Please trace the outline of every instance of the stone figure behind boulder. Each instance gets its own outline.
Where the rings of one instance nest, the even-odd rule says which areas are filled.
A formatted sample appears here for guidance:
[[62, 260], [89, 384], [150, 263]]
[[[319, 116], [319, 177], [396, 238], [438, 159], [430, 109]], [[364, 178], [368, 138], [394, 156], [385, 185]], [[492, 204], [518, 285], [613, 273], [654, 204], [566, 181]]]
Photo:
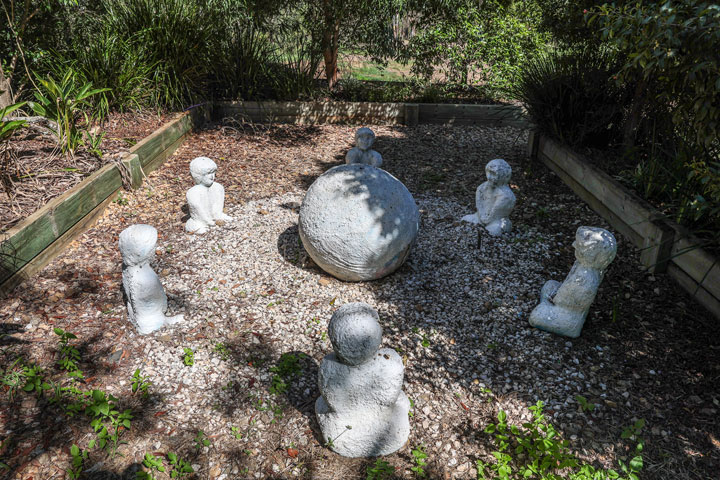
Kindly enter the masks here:
[[463, 221], [482, 224], [491, 236], [497, 236], [510, 231], [512, 226], [509, 216], [515, 206], [516, 200], [515, 196], [508, 184], [510, 180], [512, 172], [510, 165], [502, 159], [496, 159], [489, 162], [485, 168], [487, 180], [476, 189], [476, 213], [463, 217]]
[[352, 148], [346, 155], [346, 164], [351, 164], [360, 163], [370, 165], [379, 168], [382, 164], [382, 156], [376, 151], [371, 148], [375, 140], [375, 134], [370, 128], [362, 127], [356, 131], [355, 138], [356, 147]]
[[135, 224], [122, 231], [119, 237], [119, 248], [123, 259], [122, 276], [128, 314], [128, 318], [136, 327], [140, 334], [148, 334], [168, 324], [172, 324], [182, 320], [184, 315], [169, 317], [165, 316], [167, 309], [167, 298], [159, 278], [150, 266], [150, 261], [154, 258], [157, 240], [157, 231], [153, 226], [142, 224]]
[[549, 332], [574, 338], [579, 337], [590, 307], [601, 283], [606, 269], [614, 259], [617, 251], [616, 238], [608, 231], [601, 228], [581, 226], [577, 230], [574, 244], [576, 261], [562, 284], [554, 280], [547, 281], [540, 292], [540, 304], [530, 313], [529, 322], [532, 326]]
[[324, 438], [335, 452], [347, 457], [361, 457], [387, 455], [401, 448], [407, 441], [410, 431], [408, 415], [410, 402], [402, 390], [404, 373], [402, 359], [393, 349], [379, 348], [382, 338], [382, 330], [378, 322], [378, 314], [370, 305], [363, 303], [351, 303], [343, 306], [334, 313], [329, 323], [329, 335], [334, 352], [324, 357], [319, 369], [318, 383], [321, 395], [315, 403], [316, 416]]
[[308, 190], [299, 212], [299, 234], [305, 249], [318, 266], [335, 277], [347, 281], [361, 281], [372, 280], [388, 275], [400, 267], [407, 257], [418, 232], [419, 224], [419, 211], [411, 194], [401, 182], [383, 170], [363, 164], [352, 164], [334, 167], [318, 177]]
[[217, 221], [229, 221], [233, 219], [223, 212], [225, 192], [222, 185], [214, 181], [217, 168], [217, 164], [207, 157], [197, 157], [190, 164], [190, 173], [196, 185], [187, 191], [186, 196], [191, 218], [186, 222], [185, 229], [188, 233], [202, 234], [207, 232], [208, 227], [215, 225]]

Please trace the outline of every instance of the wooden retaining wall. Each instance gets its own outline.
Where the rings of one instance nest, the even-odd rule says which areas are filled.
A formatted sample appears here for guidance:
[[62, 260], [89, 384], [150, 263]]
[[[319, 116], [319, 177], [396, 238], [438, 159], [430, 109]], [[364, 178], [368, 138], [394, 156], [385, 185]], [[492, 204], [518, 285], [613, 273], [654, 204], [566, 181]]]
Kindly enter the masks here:
[[686, 229], [668, 220], [652, 206], [580, 156], [555, 141], [531, 131], [528, 147], [529, 154], [540, 159], [552, 170], [580, 197], [594, 210], [625, 236], [640, 250], [641, 263], [652, 272], [659, 273], [668, 272], [688, 293], [720, 319], [720, 264], [718, 259], [702, 248], [700, 241], [692, 236]]
[[[41, 269], [62, 252], [65, 247], [93, 224], [123, 186], [123, 176], [115, 163], [104, 166], [77, 185], [26, 218], [3, 234], [0, 252], [0, 297], [4, 297], [15, 287]], [[185, 139], [194, 126], [202, 124], [209, 116], [209, 108], [201, 107], [180, 115], [132, 147], [121, 160], [130, 177], [132, 187], [137, 189], [142, 183], [144, 175], [158, 168], [177, 148]]]
[[520, 107], [509, 105], [474, 105], [391, 103], [353, 102], [262, 102], [238, 101], [236, 102], [218, 102], [214, 104], [213, 117], [217, 119], [231, 117], [246, 121], [264, 123], [324, 124], [330, 123], [357, 124], [413, 125], [429, 123], [438, 124], [514, 126], [527, 127], [527, 121]]

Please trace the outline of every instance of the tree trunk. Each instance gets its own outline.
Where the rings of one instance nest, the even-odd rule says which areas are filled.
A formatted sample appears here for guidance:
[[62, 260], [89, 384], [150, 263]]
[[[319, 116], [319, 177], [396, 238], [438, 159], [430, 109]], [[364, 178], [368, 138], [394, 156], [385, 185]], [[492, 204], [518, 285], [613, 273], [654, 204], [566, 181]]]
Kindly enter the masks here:
[[1, 63], [0, 64], [0, 109], [8, 107], [12, 102], [12, 96], [10, 92], [10, 83], [8, 78], [6, 78]]
[[325, 66], [325, 71], [328, 84], [330, 90], [333, 90], [338, 80], [338, 70], [337, 66], [338, 62], [339, 38], [339, 21], [335, 21], [331, 23], [326, 23], [323, 35], [323, 54]]

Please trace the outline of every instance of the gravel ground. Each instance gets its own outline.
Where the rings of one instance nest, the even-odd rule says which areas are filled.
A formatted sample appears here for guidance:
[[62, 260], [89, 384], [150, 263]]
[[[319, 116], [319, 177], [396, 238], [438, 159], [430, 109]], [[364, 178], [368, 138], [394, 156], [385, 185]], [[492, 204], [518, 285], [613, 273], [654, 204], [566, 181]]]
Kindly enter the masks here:
[[[60, 381], [53, 325], [76, 333], [87, 385], [114, 394], [122, 408], [132, 408], [135, 417], [115, 458], [94, 450], [85, 464], [88, 478], [133, 478], [146, 451], [158, 455], [175, 452], [192, 463], [200, 478], [365, 478], [369, 460], [340, 458], [325, 447], [313, 415], [318, 364], [332, 350], [325, 331], [334, 309], [350, 301], [364, 301], [377, 308], [384, 333], [383, 346], [397, 349], [406, 363], [404, 390], [414, 403], [409, 445], [386, 458], [400, 478], [412, 478], [412, 447], [425, 445], [428, 478], [476, 478], [475, 459], [490, 460], [494, 446], [483, 430], [501, 408], [516, 425], [531, 418], [527, 408], [542, 399], [551, 422], [580, 458], [607, 469], [629, 454], [620, 432], [639, 418], [647, 419], [644, 478], [714, 478], [720, 461], [716, 409], [718, 402], [718, 335], [708, 327], [711, 318], [668, 279], [642, 272], [631, 244], [618, 235], [619, 254], [606, 276], [581, 338], [571, 341], [530, 328], [526, 321], [547, 278], [563, 279], [573, 261], [571, 244], [578, 225], [609, 226], [585, 206], [550, 171], [525, 159], [526, 133], [510, 128], [454, 127], [374, 127], [386, 167], [413, 191], [421, 213], [421, 231], [408, 261], [394, 275], [375, 282], [343, 283], [321, 272], [303, 250], [297, 233], [297, 213], [306, 187], [321, 172], [340, 161], [352, 142], [352, 126], [279, 127], [243, 131], [215, 126], [193, 136], [164, 167], [150, 176], [150, 187], [126, 194], [67, 252], [0, 305], [4, 362], [8, 366], [19, 356], [45, 367], [48, 376]], [[85, 416], [66, 417], [49, 401], [20, 393], [0, 399], [1, 460], [9, 465], [10, 478], [63, 478], [72, 442], [85, 449], [93, 434]], [[151, 223], [161, 231], [155, 267], [169, 295], [172, 310], [186, 314], [185, 322], [144, 337], [136, 334], [127, 321], [122, 300], [117, 234], [131, 223]], [[199, 153], [218, 159], [218, 179], [229, 192], [225, 210], [236, 219], [202, 237], [183, 234], [182, 192], [190, 186], [187, 163]], [[518, 197], [512, 234], [490, 238], [459, 219], [472, 210], [474, 188], [482, 181], [484, 162], [503, 157], [514, 167], [512, 187]], [[131, 376], [137, 368], [152, 382], [147, 399], [130, 392]], [[280, 366], [282, 359], [298, 359], [294, 376]], [[194, 365], [183, 364], [185, 348], [194, 350]], [[583, 409], [576, 396], [586, 397], [596, 407]], [[203, 431], [210, 445], [197, 445], [198, 431]], [[276, 389], [278, 375], [286, 380], [286, 391]]]

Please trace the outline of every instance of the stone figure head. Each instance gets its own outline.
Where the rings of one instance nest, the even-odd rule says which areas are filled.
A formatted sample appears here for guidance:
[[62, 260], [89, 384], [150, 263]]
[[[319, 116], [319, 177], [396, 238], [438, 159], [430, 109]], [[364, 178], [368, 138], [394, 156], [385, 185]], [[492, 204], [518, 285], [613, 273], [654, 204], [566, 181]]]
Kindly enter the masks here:
[[210, 158], [204, 157], [198, 157], [190, 162], [190, 173], [196, 185], [202, 185], [209, 188], [214, 182], [217, 165]]
[[328, 330], [330, 339], [337, 357], [344, 363], [350, 365], [359, 365], [367, 361], [377, 352], [382, 340], [382, 329], [378, 322], [379, 318], [377, 312], [369, 305], [365, 303], [349, 303], [339, 308], [333, 315], [330, 321]]
[[371, 129], [366, 127], [362, 127], [356, 131], [355, 140], [356, 146], [362, 150], [367, 150], [371, 148], [375, 140], [375, 134]]
[[508, 184], [511, 178], [512, 170], [509, 164], [504, 159], [494, 159], [487, 163], [485, 170], [488, 182], [489, 182], [495, 186], [499, 186]]
[[582, 226], [578, 228], [573, 246], [575, 250], [576, 259], [582, 264], [589, 267], [602, 270], [608, 267], [615, 257], [617, 250], [617, 243], [615, 237], [608, 231], [602, 228]]
[[119, 236], [119, 248], [123, 259], [123, 263], [128, 266], [134, 266], [149, 262], [154, 257], [158, 234], [157, 230], [152, 226], [144, 224], [135, 224], [123, 230]]

